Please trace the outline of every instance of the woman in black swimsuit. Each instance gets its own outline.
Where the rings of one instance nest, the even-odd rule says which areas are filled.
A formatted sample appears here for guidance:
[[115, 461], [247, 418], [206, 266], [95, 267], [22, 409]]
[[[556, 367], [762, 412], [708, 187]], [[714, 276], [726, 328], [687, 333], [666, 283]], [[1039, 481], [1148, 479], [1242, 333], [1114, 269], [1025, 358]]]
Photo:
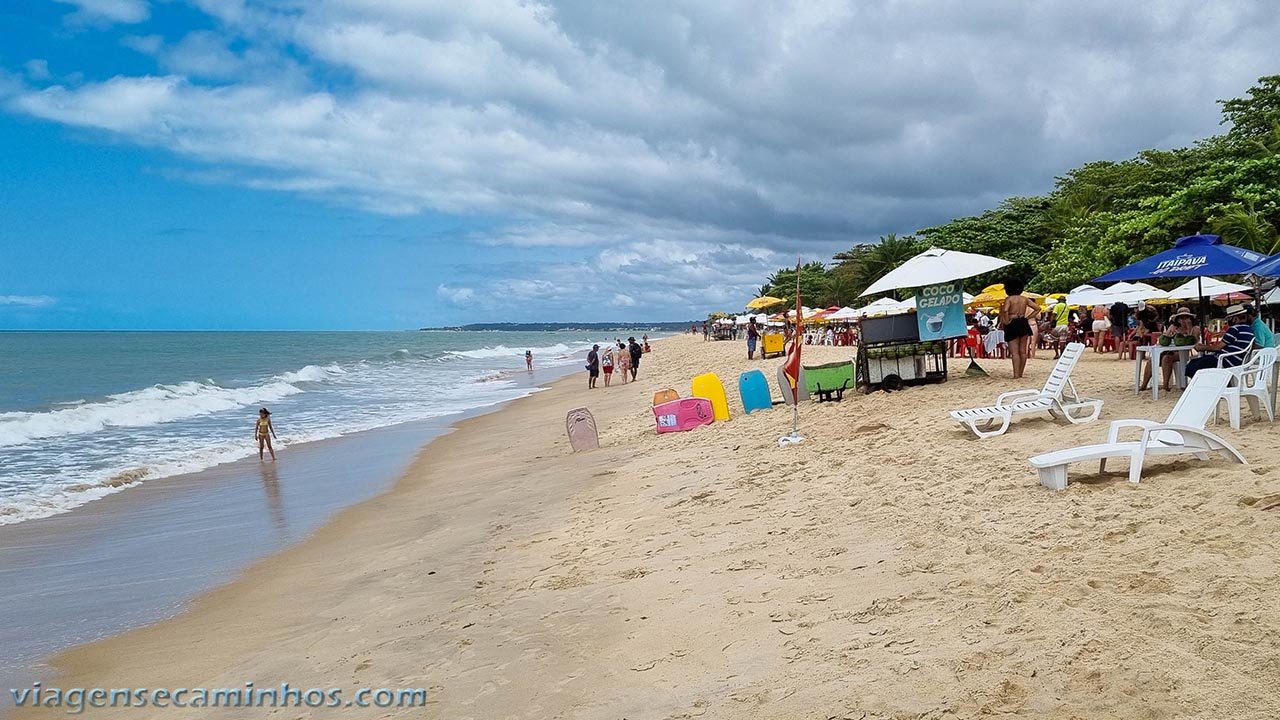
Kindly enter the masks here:
[[1033, 335], [1029, 319], [1039, 313], [1039, 308], [1035, 303], [1022, 296], [1024, 285], [1021, 281], [1013, 280], [1005, 283], [1007, 297], [1000, 310], [999, 319], [1004, 330], [1006, 344], [1008, 345], [1013, 366], [1013, 375], [1015, 379], [1022, 377], [1030, 349], [1030, 342]]

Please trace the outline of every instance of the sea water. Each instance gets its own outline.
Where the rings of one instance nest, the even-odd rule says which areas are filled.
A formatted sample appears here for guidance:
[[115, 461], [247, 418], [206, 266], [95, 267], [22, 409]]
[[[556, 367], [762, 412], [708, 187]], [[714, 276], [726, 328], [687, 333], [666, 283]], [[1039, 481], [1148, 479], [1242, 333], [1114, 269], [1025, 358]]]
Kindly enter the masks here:
[[517, 381], [525, 370], [524, 352], [531, 349], [537, 368], [580, 364], [592, 342], [585, 332], [496, 332], [425, 331], [417, 332], [220, 332], [0, 333], [0, 524], [11, 524], [59, 514], [136, 484], [204, 469], [256, 454], [254, 431], [258, 408], [269, 407], [278, 436], [277, 449], [403, 423], [445, 417], [508, 401], [537, 390], [531, 383]]

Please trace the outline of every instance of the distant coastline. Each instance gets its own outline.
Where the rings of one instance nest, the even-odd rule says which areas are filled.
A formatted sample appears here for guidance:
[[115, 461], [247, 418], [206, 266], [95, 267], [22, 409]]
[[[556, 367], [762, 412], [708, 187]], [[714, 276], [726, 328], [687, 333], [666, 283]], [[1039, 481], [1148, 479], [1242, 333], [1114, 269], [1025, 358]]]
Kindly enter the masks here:
[[570, 323], [477, 323], [458, 326], [430, 327], [419, 328], [419, 331], [514, 331], [537, 332], [564, 331], [615, 331], [628, 330], [650, 332], [661, 332], [682, 331], [699, 321], [690, 320], [687, 321], [647, 323], [643, 322], [625, 323]]

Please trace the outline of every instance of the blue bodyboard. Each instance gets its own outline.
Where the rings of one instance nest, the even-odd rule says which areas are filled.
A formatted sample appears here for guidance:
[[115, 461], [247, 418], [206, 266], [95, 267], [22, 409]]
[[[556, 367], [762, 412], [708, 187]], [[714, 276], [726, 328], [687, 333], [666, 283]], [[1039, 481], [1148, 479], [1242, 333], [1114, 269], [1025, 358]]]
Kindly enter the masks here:
[[745, 412], [749, 414], [753, 411], [772, 407], [772, 401], [766, 377], [758, 368], [741, 373], [739, 380], [739, 389]]

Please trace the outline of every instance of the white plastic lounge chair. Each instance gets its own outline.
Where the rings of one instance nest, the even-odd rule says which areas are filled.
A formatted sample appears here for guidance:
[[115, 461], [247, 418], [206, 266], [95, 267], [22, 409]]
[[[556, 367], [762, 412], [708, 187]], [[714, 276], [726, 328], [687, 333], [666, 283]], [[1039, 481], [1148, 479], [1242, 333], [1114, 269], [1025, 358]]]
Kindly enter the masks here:
[[[1087, 423], [1097, 419], [1101, 411], [1103, 401], [1079, 397], [1070, 377], [1076, 365], [1086, 348], [1082, 343], [1070, 343], [1064, 349], [1043, 388], [1039, 390], [1030, 389], [1007, 392], [1000, 395], [993, 406], [951, 411], [950, 416], [970, 430], [980, 439], [1004, 434], [1015, 415], [1047, 412], [1055, 418], [1060, 416], [1075, 424]], [[1072, 414], [1082, 409], [1088, 410], [1085, 415]]]
[[[1232, 378], [1232, 373], [1221, 369], [1206, 369], [1196, 373], [1164, 424], [1138, 419], [1115, 420], [1111, 423], [1106, 443], [1070, 448], [1033, 457], [1028, 462], [1039, 470], [1040, 483], [1051, 489], [1062, 490], [1067, 486], [1067, 466], [1072, 463], [1094, 460], [1100, 460], [1099, 471], [1104, 471], [1108, 457], [1129, 457], [1129, 481], [1137, 484], [1140, 480], [1144, 461], [1148, 456], [1190, 454], [1201, 460], [1207, 460], [1211, 451], [1242, 464], [1247, 464], [1243, 456], [1224, 440], [1205, 430], [1205, 424], [1216, 411], [1219, 401]], [[1138, 441], [1119, 442], [1119, 431], [1125, 427], [1138, 427], [1143, 431]]]
[[[1255, 419], [1261, 419], [1260, 406], [1265, 408], [1268, 419], [1274, 423], [1274, 412], [1271, 404], [1270, 385], [1278, 350], [1274, 348], [1262, 348], [1240, 366], [1227, 368], [1233, 375], [1233, 379], [1229, 386], [1224, 390], [1222, 399], [1226, 401], [1228, 408], [1228, 415], [1232, 429], [1239, 429], [1241, 418], [1241, 397], [1247, 400]], [[1215, 409], [1215, 424], [1217, 420], [1217, 413]]]

